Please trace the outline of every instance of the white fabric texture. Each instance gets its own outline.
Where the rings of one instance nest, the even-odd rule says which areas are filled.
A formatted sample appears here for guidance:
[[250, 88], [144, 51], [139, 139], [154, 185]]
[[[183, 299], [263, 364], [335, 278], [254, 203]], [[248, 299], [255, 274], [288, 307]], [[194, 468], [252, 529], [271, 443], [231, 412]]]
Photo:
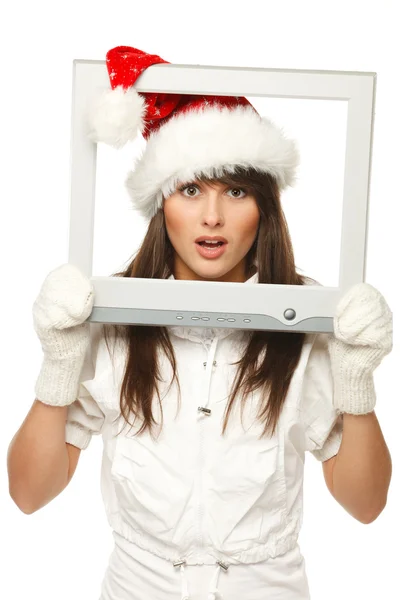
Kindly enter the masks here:
[[[164, 425], [156, 442], [147, 435], [133, 437], [141, 422], [117, 435], [123, 426], [118, 405], [125, 356], [117, 356], [114, 368], [97, 326], [90, 355], [85, 362], [78, 398], [69, 408], [66, 426], [66, 441], [83, 449], [87, 448], [92, 435], [102, 434], [104, 447], [101, 475], [101, 490], [109, 523], [114, 533], [116, 544], [103, 580], [100, 600], [141, 600], [145, 598], [168, 600], [204, 600], [231, 599], [308, 600], [309, 594], [304, 562], [297, 541], [302, 522], [303, 474], [306, 450], [321, 462], [337, 454], [342, 439], [342, 418], [332, 404], [333, 385], [328, 349], [328, 334], [307, 334], [298, 366], [292, 380], [275, 436], [258, 439], [262, 428], [254, 419], [259, 398], [257, 392], [248, 397], [242, 427], [239, 411], [233, 411], [225, 438], [220, 435], [223, 413], [236, 367], [230, 366], [238, 357], [247, 335], [239, 330], [177, 327], [168, 327], [177, 360], [182, 399], [179, 411], [175, 383], [167, 394], [172, 372], [168, 360], [160, 356], [164, 383], [160, 387], [163, 406]], [[199, 406], [211, 409], [210, 416], [198, 410]], [[158, 404], [155, 398], [155, 418], [160, 421]], [[245, 283], [257, 283], [256, 274]]]
[[[110, 556], [108, 566], [101, 585], [101, 600], [180, 600], [181, 580], [179, 569], [174, 569], [169, 562], [133, 544], [114, 531], [115, 547]], [[218, 583], [219, 592], [224, 600], [309, 600], [310, 596], [305, 567], [305, 561], [298, 544], [292, 549], [278, 557], [257, 563], [235, 565], [234, 570], [220, 573]], [[195, 565], [185, 567], [185, 575], [191, 600], [207, 600], [210, 585], [215, 573], [215, 565]]]

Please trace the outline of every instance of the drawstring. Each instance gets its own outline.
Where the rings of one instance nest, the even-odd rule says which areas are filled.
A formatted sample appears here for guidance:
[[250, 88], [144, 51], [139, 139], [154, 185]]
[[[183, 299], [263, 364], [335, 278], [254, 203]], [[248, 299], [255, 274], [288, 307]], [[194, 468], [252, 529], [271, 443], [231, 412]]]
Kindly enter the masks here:
[[211, 581], [207, 600], [222, 600], [223, 598], [219, 591], [217, 586], [218, 584], [218, 580], [221, 569], [221, 565], [218, 561], [215, 573]]
[[[208, 593], [207, 600], [223, 600], [223, 597], [221, 593], [218, 589], [218, 581], [220, 572], [222, 567], [226, 572], [229, 566], [221, 561], [217, 561], [216, 569], [211, 581]], [[174, 567], [180, 566], [181, 578], [181, 600], [190, 600], [190, 596], [188, 587], [188, 583], [185, 574], [185, 569], [186, 561], [182, 560], [173, 563]]]
[[190, 597], [188, 587], [188, 583], [185, 577], [184, 566], [183, 562], [180, 567], [181, 575], [182, 589], [182, 593], [181, 600], [190, 600]]
[[180, 560], [173, 563], [173, 567], [180, 566], [181, 578], [181, 590], [182, 594], [181, 596], [181, 600], [190, 600], [190, 598], [187, 580], [186, 581], [185, 575], [184, 568], [186, 564], [186, 560]]

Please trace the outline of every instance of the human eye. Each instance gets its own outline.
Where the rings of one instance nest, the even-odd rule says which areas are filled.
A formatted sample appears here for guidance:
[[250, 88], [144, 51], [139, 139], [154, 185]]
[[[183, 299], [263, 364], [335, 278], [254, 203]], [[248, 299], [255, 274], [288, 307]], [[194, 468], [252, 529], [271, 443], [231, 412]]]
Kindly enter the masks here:
[[[247, 192], [244, 188], [237, 187], [233, 187], [235, 188], [230, 188], [229, 192], [230, 191], [234, 190], [237, 191], [242, 191], [246, 196]], [[245, 196], [235, 196], [233, 197], [238, 198], [240, 199], [244, 197]]]
[[[185, 190], [190, 189], [199, 189], [199, 187], [195, 184], [187, 184], [178, 188], [178, 189], [182, 194]], [[190, 197], [193, 197], [193, 194], [189, 194]], [[185, 193], [184, 195], [186, 195]]]

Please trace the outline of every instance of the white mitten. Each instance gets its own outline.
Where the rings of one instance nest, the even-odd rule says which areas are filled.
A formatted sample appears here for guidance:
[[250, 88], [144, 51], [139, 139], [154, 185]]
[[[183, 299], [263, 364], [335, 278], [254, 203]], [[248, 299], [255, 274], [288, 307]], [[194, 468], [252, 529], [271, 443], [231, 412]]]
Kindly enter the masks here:
[[373, 378], [373, 372], [381, 362], [384, 357], [391, 352], [393, 344], [392, 338], [393, 332], [393, 318], [392, 313], [382, 294], [371, 285], [366, 283], [361, 283], [352, 287], [339, 302], [334, 319], [334, 336], [329, 337], [329, 350], [332, 367], [334, 387], [334, 394], [333, 403], [340, 413], [365, 414], [372, 412], [376, 404], [376, 397]]
[[66, 406], [75, 401], [78, 392], [79, 379], [84, 360], [85, 354], [90, 342], [90, 324], [85, 322], [92, 310], [94, 299], [94, 291], [93, 286], [89, 279], [83, 275], [79, 269], [73, 265], [67, 263], [50, 272], [43, 284], [32, 310], [35, 330], [40, 340], [44, 356], [41, 368], [35, 387], [36, 397], [43, 403], [55, 406]]

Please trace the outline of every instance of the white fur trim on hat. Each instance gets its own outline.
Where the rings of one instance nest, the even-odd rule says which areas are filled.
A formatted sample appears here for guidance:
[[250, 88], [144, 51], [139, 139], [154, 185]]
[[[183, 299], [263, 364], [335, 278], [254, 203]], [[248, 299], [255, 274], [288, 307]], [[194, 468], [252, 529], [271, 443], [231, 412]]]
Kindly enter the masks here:
[[233, 173], [236, 167], [251, 167], [263, 172], [269, 173], [276, 178], [280, 189], [292, 186], [295, 180], [295, 170], [299, 163], [299, 153], [295, 141], [287, 139], [280, 128], [268, 119], [259, 115], [252, 107], [239, 105], [233, 109], [216, 105], [179, 113], [170, 118], [164, 125], [149, 136], [145, 150], [128, 175], [125, 183], [134, 206], [146, 219], [151, 219], [162, 206], [163, 199], [174, 193], [178, 184], [189, 182], [202, 174], [216, 178], [226, 173]]

